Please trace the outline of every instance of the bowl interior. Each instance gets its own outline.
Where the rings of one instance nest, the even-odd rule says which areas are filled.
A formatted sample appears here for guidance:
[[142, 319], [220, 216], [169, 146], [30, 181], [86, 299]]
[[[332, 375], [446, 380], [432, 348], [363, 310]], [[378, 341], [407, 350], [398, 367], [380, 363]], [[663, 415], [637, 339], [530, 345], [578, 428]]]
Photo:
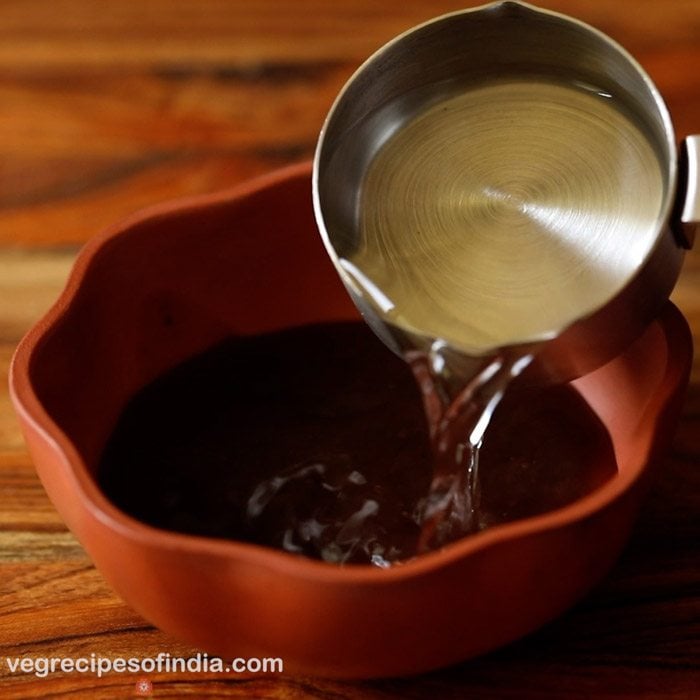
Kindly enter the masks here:
[[[234, 194], [225, 193], [155, 209], [138, 216], [92, 242], [81, 255], [62, 299], [24, 345], [29, 358], [26, 395], [34, 393], [34, 417], [44, 422], [44, 429], [73, 445], [82, 460], [73, 466], [80, 479], [94, 480], [100, 454], [128, 398], [155, 377], [227, 336], [254, 334], [316, 322], [357, 319], [358, 315], [337, 275], [317, 233], [310, 198], [310, 167], [306, 165], [279, 173]], [[687, 327], [672, 306], [622, 356], [573, 383], [608, 427], [617, 457], [620, 478], [630, 484], [645, 466], [657, 426], [656, 417], [687, 374], [690, 354]], [[620, 488], [615, 479], [603, 488], [611, 496]]]
[[308, 323], [358, 318], [317, 236], [311, 208], [309, 168], [302, 168], [303, 176], [275, 178], [261, 191], [254, 187], [248, 196], [231, 199], [226, 194], [198, 200], [195, 204], [162, 208], [128, 223], [89, 245], [76, 266], [66, 292], [73, 297], [34, 348], [29, 367], [29, 381], [46, 412], [78, 450], [89, 469], [93, 470], [117, 416], [130, 396], [156, 376], [228, 336], [254, 334]]

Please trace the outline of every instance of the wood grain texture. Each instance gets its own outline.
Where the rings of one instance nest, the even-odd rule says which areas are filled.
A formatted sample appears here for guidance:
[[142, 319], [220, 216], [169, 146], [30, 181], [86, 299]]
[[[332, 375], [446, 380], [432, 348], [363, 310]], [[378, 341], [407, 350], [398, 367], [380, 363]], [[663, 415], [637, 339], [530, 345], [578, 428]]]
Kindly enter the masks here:
[[[418, 0], [297, 0], [161, 0], [96, 3], [85, 0], [8, 0], [0, 5], [0, 260], [0, 694], [4, 698], [59, 697], [132, 698], [137, 675], [50, 674], [46, 679], [10, 671], [4, 659], [17, 656], [156, 656], [160, 651], [184, 657], [197, 652], [150, 626], [113, 594], [51, 506], [34, 472], [9, 401], [6, 378], [13, 346], [58, 295], [81, 242], [137, 208], [171, 198], [227, 187], [250, 176], [311, 155], [323, 117], [340, 87], [362, 59], [398, 32], [436, 15], [471, 3]], [[700, 695], [700, 365], [696, 359], [683, 416], [662, 477], [646, 505], [631, 542], [610, 576], [580, 605], [538, 633], [486, 657], [416, 678], [350, 683], [291, 677], [232, 679], [210, 674], [150, 674], [154, 697], [327, 698], [391, 699], [396, 698], [563, 698], [694, 699]], [[700, 3], [696, 0], [592, 0], [551, 0], [542, 4], [577, 16], [601, 28], [626, 46], [648, 70], [668, 101], [679, 136], [700, 130]], [[689, 320], [697, 344], [700, 332], [700, 250], [690, 252], [673, 298]]]

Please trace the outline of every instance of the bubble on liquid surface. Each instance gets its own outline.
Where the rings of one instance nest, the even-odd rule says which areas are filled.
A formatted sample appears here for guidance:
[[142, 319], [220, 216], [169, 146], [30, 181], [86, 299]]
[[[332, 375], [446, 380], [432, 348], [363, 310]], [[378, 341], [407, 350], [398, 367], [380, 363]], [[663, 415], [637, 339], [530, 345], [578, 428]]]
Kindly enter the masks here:
[[[378, 567], [387, 567], [396, 561], [409, 556], [415, 548], [418, 527], [413, 514], [403, 511], [391, 496], [372, 483], [346, 460], [337, 456], [328, 463], [317, 462], [297, 465], [256, 485], [248, 500], [246, 511], [248, 527], [268, 543], [273, 543], [288, 552], [310, 555], [332, 563], [370, 562]], [[386, 527], [384, 521], [400, 522], [402, 528]]]

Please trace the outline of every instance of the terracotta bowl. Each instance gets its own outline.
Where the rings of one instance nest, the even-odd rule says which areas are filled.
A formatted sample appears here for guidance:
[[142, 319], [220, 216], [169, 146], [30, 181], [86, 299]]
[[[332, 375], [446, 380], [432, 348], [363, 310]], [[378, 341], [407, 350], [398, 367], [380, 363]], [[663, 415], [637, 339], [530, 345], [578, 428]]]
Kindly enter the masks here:
[[689, 372], [692, 350], [687, 324], [670, 303], [658, 320], [620, 357], [574, 384], [610, 429], [620, 473], [598, 491], [568, 507], [538, 517], [500, 526], [387, 571], [368, 566], [338, 567], [254, 545], [173, 533], [150, 527], [125, 515], [108, 501], [96, 484], [95, 471], [100, 453], [127, 399], [154, 377], [234, 332], [253, 334], [311, 322], [357, 318], [357, 314], [332, 267], [316, 231], [311, 204], [310, 166], [305, 164], [280, 171], [235, 190], [153, 208], [104, 233], [86, 246], [59, 301], [18, 346], [11, 370], [11, 392], [37, 471], [55, 506], [109, 583], [135, 610], [162, 629], [206, 651], [221, 656], [282, 656], [286, 671], [349, 678], [417, 673], [480, 654], [528, 633], [573, 605], [608, 571], [626, 542], [653, 464], [669, 442]]

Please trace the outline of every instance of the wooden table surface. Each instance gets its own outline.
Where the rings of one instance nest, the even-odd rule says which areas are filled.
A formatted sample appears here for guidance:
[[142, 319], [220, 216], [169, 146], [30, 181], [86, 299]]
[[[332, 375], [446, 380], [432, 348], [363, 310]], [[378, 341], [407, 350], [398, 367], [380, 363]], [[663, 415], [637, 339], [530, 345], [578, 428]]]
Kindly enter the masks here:
[[[13, 347], [59, 293], [80, 244], [101, 229], [141, 206], [188, 194], [216, 190], [312, 154], [320, 124], [336, 92], [362, 59], [401, 30], [465, 3], [421, 0], [286, 0], [114, 0], [106, 4], [82, 0], [6, 0], [0, 4], [0, 486], [0, 698], [58, 697], [129, 698], [136, 692], [134, 675], [49, 674], [46, 678], [11, 671], [5, 659], [22, 656], [39, 657], [191, 655], [196, 651], [160, 632], [134, 613], [110, 590], [54, 510], [35, 475], [10, 404], [5, 379]], [[333, 682], [287, 676], [224, 682], [212, 675], [150, 674], [154, 697], [369, 698], [700, 698], [700, 365], [696, 362], [682, 419], [661, 480], [645, 508], [627, 550], [608, 578], [575, 609], [528, 638], [483, 658], [420, 677], [359, 683]], [[581, 17], [616, 38], [640, 60], [667, 99], [679, 137], [700, 130], [700, 0], [547, 0], [544, 5]], [[689, 254], [674, 296], [697, 337], [700, 332], [700, 248]]]

